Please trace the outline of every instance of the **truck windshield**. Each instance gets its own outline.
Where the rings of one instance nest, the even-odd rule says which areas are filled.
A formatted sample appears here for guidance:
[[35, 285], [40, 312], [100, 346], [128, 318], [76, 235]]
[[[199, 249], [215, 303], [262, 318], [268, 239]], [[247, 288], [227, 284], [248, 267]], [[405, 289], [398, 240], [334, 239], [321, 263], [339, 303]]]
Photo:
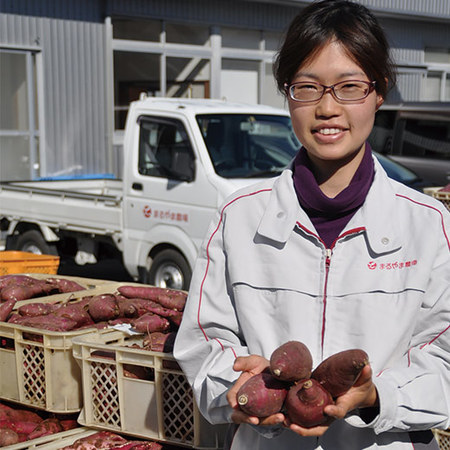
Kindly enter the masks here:
[[273, 176], [282, 171], [295, 155], [300, 145], [292, 129], [290, 118], [286, 116], [249, 114], [206, 114], [197, 116], [197, 120], [214, 167], [217, 174], [225, 178], [241, 178]]

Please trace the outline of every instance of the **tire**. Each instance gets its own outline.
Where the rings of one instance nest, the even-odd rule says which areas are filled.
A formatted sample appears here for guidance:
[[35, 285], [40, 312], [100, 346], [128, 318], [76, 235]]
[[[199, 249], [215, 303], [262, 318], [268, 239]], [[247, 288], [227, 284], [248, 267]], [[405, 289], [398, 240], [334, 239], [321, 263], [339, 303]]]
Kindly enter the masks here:
[[51, 244], [47, 243], [42, 235], [39, 231], [35, 230], [29, 230], [19, 235], [14, 246], [14, 250], [29, 252], [37, 254], [44, 254], [57, 256], [58, 252], [56, 246]]
[[192, 274], [191, 268], [186, 260], [178, 251], [169, 249], [159, 252], [152, 260], [148, 275], [148, 283], [159, 287], [186, 290], [188, 290]]

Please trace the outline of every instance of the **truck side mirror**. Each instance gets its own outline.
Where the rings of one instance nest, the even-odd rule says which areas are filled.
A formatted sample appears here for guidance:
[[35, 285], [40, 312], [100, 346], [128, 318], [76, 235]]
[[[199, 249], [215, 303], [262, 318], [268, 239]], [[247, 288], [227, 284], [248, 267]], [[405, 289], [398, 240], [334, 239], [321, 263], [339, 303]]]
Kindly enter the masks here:
[[188, 146], [182, 143], [176, 145], [173, 154], [171, 172], [181, 180], [189, 182], [193, 181], [195, 176], [195, 160], [193, 155]]

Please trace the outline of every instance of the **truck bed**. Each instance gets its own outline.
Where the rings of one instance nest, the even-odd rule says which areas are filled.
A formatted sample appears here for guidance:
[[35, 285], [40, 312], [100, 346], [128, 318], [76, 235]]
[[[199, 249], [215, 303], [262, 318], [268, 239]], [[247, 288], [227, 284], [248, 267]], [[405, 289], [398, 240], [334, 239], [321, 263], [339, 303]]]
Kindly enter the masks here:
[[6, 182], [0, 183], [0, 217], [5, 217], [11, 221], [22, 221], [33, 222], [62, 229], [86, 232], [104, 235], [110, 235], [122, 232], [122, 180], [101, 179], [87, 180], [75, 180], [28, 181], [24, 182]]

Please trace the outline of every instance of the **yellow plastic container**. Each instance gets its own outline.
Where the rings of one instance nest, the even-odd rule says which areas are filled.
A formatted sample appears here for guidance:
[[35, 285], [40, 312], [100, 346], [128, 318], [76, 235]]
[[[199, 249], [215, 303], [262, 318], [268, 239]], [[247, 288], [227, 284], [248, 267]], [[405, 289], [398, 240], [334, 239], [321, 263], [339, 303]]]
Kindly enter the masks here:
[[40, 255], [28, 252], [14, 251], [0, 251], [0, 276], [4, 275], [26, 273], [56, 274], [59, 266], [60, 260], [59, 256], [47, 255]]

